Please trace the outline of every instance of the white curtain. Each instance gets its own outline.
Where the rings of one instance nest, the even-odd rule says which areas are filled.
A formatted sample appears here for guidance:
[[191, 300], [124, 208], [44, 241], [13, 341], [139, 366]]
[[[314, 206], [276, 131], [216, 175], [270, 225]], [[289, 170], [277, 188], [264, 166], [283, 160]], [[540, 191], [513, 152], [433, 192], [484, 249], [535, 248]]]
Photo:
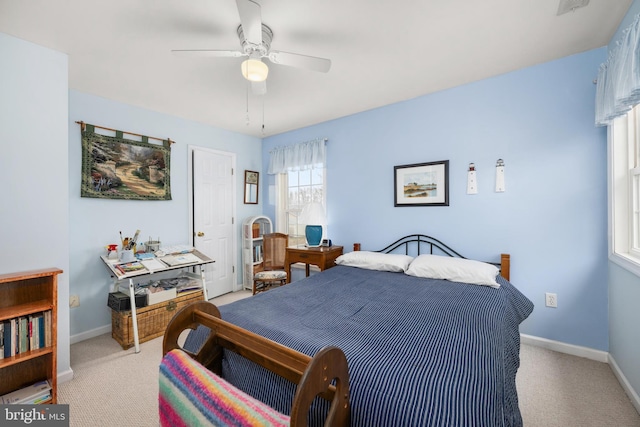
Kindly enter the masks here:
[[616, 118], [624, 115], [640, 102], [640, 15], [638, 15], [630, 26], [624, 30], [621, 39], [616, 42], [616, 47], [611, 50], [607, 61], [600, 66], [597, 81], [596, 104], [596, 125], [601, 126], [609, 125]]
[[326, 164], [326, 152], [325, 147], [326, 137], [289, 146], [279, 147], [270, 151], [270, 158], [268, 174], [286, 173], [288, 171], [304, 170], [318, 164]]

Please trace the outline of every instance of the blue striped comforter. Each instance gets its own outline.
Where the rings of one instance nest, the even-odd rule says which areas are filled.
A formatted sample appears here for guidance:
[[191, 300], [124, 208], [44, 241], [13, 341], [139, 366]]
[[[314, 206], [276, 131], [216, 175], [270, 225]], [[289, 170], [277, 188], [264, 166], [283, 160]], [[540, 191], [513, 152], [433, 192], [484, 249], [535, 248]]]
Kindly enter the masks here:
[[[401, 273], [379, 272], [343, 266], [338, 266], [297, 282], [219, 308], [224, 319], [311, 356], [326, 345], [336, 345], [344, 351], [349, 365], [351, 392], [351, 425], [364, 427], [381, 426], [488, 426], [522, 426], [516, 390], [515, 378], [519, 363], [519, 324], [533, 311], [533, 304], [512, 285], [500, 277], [500, 289], [412, 277]], [[231, 353], [226, 353], [222, 375], [231, 383], [281, 412], [288, 414], [295, 389], [291, 383]], [[310, 414], [310, 425], [321, 425], [327, 405], [319, 401]], [[204, 328], [190, 334], [185, 344], [186, 349], [196, 350], [204, 338]]]

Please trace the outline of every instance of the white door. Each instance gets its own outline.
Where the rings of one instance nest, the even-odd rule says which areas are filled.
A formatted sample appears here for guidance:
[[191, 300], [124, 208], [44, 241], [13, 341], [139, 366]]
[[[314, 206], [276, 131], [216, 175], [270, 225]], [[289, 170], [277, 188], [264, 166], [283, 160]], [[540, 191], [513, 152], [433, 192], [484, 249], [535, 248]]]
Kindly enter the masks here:
[[205, 267], [205, 280], [209, 299], [233, 291], [235, 280], [234, 266], [235, 262], [234, 216], [235, 196], [235, 187], [233, 173], [235, 166], [235, 154], [193, 147], [191, 151], [193, 190], [191, 194], [193, 210], [193, 222], [192, 226], [194, 247], [216, 262]]

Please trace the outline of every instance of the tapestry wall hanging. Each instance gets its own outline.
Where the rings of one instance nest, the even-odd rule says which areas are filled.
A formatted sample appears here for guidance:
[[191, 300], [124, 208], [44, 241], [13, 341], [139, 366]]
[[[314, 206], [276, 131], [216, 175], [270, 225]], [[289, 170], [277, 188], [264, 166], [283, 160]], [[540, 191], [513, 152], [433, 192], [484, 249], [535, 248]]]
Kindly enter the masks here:
[[149, 143], [149, 137], [140, 135], [143, 141], [137, 141], [123, 138], [123, 132], [115, 130], [115, 136], [107, 136], [94, 132], [97, 126], [80, 122], [82, 129], [82, 174], [81, 197], [139, 200], [171, 200], [170, 175], [170, 146], [173, 141], [169, 140], [162, 140], [162, 145]]

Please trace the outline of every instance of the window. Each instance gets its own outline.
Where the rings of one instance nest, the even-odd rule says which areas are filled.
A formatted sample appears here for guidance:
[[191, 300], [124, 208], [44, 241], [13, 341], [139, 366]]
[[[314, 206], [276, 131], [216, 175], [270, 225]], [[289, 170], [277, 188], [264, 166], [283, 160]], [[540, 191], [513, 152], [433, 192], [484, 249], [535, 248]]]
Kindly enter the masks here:
[[289, 245], [305, 244], [305, 225], [298, 220], [304, 206], [312, 202], [319, 202], [326, 207], [325, 186], [325, 179], [326, 171], [322, 164], [316, 164], [312, 168], [303, 170], [291, 171], [278, 175], [276, 182], [276, 190], [279, 197], [276, 203], [276, 228], [280, 231], [287, 233], [289, 236]]
[[300, 215], [307, 204], [314, 202], [321, 203], [326, 212], [326, 155], [325, 144], [328, 138], [318, 138], [318, 139], [287, 146], [277, 147], [270, 151], [270, 157], [268, 173], [276, 175], [275, 220], [277, 231], [289, 234], [289, 244], [293, 245], [305, 243], [304, 230], [307, 224], [303, 224], [300, 220]]
[[610, 239], [610, 259], [640, 276], [640, 112], [639, 107], [635, 107], [626, 115], [614, 120], [609, 129], [609, 213]]

